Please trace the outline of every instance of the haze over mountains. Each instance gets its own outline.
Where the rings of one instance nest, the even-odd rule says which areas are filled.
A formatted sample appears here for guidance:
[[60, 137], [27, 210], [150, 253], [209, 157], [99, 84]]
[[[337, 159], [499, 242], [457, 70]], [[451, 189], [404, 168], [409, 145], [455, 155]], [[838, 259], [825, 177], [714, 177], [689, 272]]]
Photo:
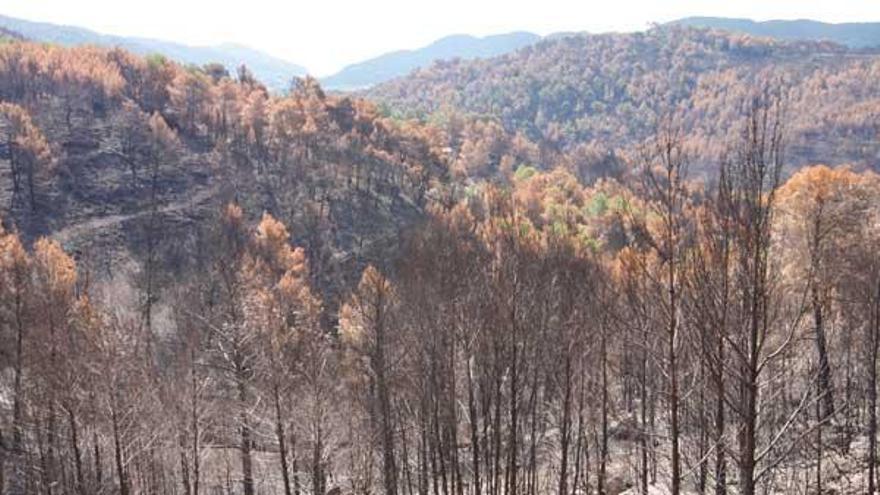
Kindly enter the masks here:
[[[202, 65], [213, 62], [221, 63], [232, 72], [243, 62], [265, 84], [273, 90], [282, 91], [287, 89], [293, 76], [303, 76], [309, 71], [305, 67], [246, 46], [228, 43], [212, 46], [191, 46], [180, 43], [155, 39], [108, 35], [78, 27], [31, 21], [0, 15], [0, 27], [21, 35], [30, 40], [56, 43], [66, 46], [93, 44], [101, 46], [118, 46], [142, 55], [159, 53], [184, 64]], [[342, 90], [362, 89], [404, 75], [417, 68], [428, 66], [436, 60], [458, 58], [467, 59], [491, 57], [503, 54], [534, 43], [541, 39], [539, 35], [527, 32], [514, 32], [483, 37], [477, 37], [464, 34], [452, 35], [440, 39], [422, 48], [390, 52], [345, 67], [341, 71], [322, 79], [322, 83], [327, 89]]]
[[[146, 38], [107, 35], [83, 28], [19, 19], [0, 15], [0, 28], [32, 40], [56, 43], [66, 46], [89, 44], [104, 46], [118, 46], [142, 55], [159, 53], [182, 63], [200, 65], [213, 62], [220, 63], [232, 72], [243, 63], [269, 88], [276, 91], [288, 90], [291, 78], [303, 76], [309, 72], [306, 67], [243, 45], [228, 43], [211, 46], [192, 46], [170, 41]], [[439, 60], [490, 58], [512, 52], [546, 39], [551, 40], [570, 35], [574, 33], [554, 33], [544, 37], [528, 31], [517, 31], [482, 37], [460, 34], [447, 36], [421, 48], [394, 51], [351, 64], [334, 74], [321, 78], [322, 86], [331, 90], [348, 91], [364, 89], [404, 76], [417, 69], [428, 67]], [[786, 40], [828, 40], [854, 48], [880, 46], [880, 23], [847, 23], [835, 24], [809, 20], [776, 20], [759, 22], [747, 19], [712, 17], [687, 17], [666, 24], [718, 29]], [[290, 58], [295, 59], [297, 54], [290, 54]]]
[[267, 54], [249, 47], [230, 43], [213, 46], [192, 46], [169, 41], [145, 38], [107, 35], [79, 27], [55, 25], [50, 23], [34, 22], [0, 15], [0, 27], [16, 32], [30, 40], [55, 43], [65, 46], [92, 44], [100, 46], [118, 46], [141, 55], [146, 55], [158, 53], [185, 64], [203, 65], [209, 63], [220, 63], [232, 72], [243, 63], [262, 81], [271, 88], [276, 89], [286, 88], [292, 77], [305, 75], [307, 71], [304, 67]]

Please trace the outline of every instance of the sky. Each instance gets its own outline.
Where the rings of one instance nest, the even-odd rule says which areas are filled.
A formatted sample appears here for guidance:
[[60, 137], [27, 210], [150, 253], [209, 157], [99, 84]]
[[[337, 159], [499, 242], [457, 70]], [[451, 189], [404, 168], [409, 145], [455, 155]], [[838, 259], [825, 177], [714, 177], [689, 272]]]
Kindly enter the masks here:
[[325, 76], [353, 63], [393, 50], [418, 48], [446, 35], [465, 33], [479, 36], [522, 30], [544, 35], [559, 31], [617, 32], [647, 29], [651, 23], [698, 15], [751, 18], [757, 20], [809, 18], [828, 22], [857, 22], [880, 21], [880, 0], [463, 0], [138, 0], [0, 0], [0, 14], [31, 20], [78, 26], [108, 34], [148, 37], [197, 45], [207, 45], [231, 42], [244, 44], [306, 67], [315, 76]]

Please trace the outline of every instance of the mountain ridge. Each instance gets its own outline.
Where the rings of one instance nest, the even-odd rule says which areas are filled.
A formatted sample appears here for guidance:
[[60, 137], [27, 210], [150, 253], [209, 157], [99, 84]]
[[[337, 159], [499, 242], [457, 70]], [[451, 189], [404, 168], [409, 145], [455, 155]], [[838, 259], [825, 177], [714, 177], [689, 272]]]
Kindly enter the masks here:
[[322, 85], [329, 89], [340, 90], [350, 90], [363, 89], [407, 74], [416, 69], [431, 65], [435, 61], [456, 58], [468, 59], [493, 57], [507, 53], [535, 43], [541, 40], [542, 36], [526, 31], [514, 31], [508, 33], [504, 33], [480, 37], [467, 34], [453, 34], [440, 38], [425, 46], [409, 50], [395, 50], [345, 67], [337, 73], [321, 79]]

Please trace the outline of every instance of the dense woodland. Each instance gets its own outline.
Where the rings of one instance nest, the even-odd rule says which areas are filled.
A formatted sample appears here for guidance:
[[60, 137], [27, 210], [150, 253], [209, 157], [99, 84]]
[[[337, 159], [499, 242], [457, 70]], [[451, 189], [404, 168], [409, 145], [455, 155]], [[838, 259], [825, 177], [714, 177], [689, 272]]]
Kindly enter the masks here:
[[[519, 92], [539, 91], [532, 111], [502, 99], [496, 109], [437, 108], [430, 84], [410, 108], [433, 115], [413, 122], [356, 97], [326, 94], [313, 79], [295, 79], [287, 95], [273, 96], [244, 67], [232, 76], [219, 66], [184, 67], [160, 57], [141, 58], [117, 49], [65, 48], [13, 40], [0, 44], [0, 301], [0, 492], [14, 494], [543, 495], [647, 493], [874, 493], [877, 481], [877, 364], [880, 345], [880, 178], [872, 170], [874, 59], [830, 45], [779, 43], [694, 30], [658, 30], [642, 36], [567, 38], [485, 62], [452, 63], [414, 74], [414, 81], [448, 69], [501, 74], [516, 61], [560, 47], [620, 57], [575, 57], [596, 65], [596, 76], [539, 71], [559, 86], [497, 76]], [[617, 110], [600, 115], [578, 105], [611, 105]], [[549, 120], [545, 109], [564, 104], [571, 107]], [[473, 94], [459, 89], [436, 89], [463, 98]], [[813, 135], [809, 154], [797, 147]]]

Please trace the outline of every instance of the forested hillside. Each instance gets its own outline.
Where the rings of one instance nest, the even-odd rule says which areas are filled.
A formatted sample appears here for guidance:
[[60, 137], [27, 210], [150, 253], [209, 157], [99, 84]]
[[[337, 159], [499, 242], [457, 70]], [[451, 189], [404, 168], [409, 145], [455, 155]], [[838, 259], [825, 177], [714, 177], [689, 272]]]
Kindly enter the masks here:
[[826, 42], [787, 42], [691, 28], [666, 27], [635, 34], [575, 35], [543, 42], [508, 55], [488, 60], [440, 62], [405, 78], [380, 85], [366, 93], [394, 116], [441, 120], [451, 111], [498, 119], [508, 132], [522, 131], [530, 139], [554, 149], [569, 150], [588, 143], [614, 149], [634, 148], [655, 132], [659, 121], [672, 117], [684, 124], [695, 153], [708, 161], [719, 153], [718, 144], [730, 139], [728, 132], [739, 111], [734, 106], [759, 81], [772, 81], [786, 97], [789, 161], [796, 166], [820, 161], [873, 167], [877, 166], [876, 116], [880, 87], [875, 76], [880, 66], [880, 58], [872, 54], [848, 51], [845, 47]]
[[880, 177], [870, 170], [876, 158], [874, 59], [831, 44], [775, 42], [693, 30], [655, 30], [646, 34], [563, 38], [487, 61], [443, 63], [370, 93], [385, 107], [354, 97], [327, 95], [313, 79], [298, 80], [289, 96], [275, 97], [244, 67], [232, 76], [221, 66], [184, 67], [160, 57], [142, 58], [119, 49], [69, 48], [11, 40], [0, 44], [0, 490], [13, 494], [436, 495], [874, 493], [877, 479], [877, 365], [880, 342]]

